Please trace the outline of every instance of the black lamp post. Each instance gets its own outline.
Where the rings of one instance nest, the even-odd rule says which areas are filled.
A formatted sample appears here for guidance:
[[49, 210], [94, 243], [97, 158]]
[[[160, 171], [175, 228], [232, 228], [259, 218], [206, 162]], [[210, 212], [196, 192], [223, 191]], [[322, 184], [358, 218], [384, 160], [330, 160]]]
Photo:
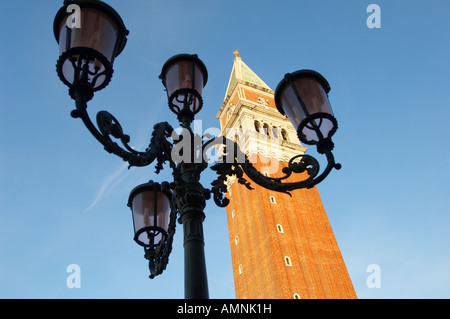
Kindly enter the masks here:
[[[173, 128], [166, 122], [155, 124], [149, 147], [144, 151], [136, 151], [128, 145], [130, 140], [115, 117], [106, 111], [97, 112], [96, 125], [92, 122], [87, 111], [87, 102], [93, 98], [95, 92], [106, 87], [112, 77], [114, 60], [125, 47], [127, 31], [121, 18], [111, 7], [98, 0], [66, 0], [56, 16], [54, 24], [55, 37], [60, 45], [60, 55], [57, 65], [57, 72], [62, 82], [68, 86], [71, 98], [75, 100], [76, 109], [71, 112], [72, 117], [81, 119], [90, 132], [104, 147], [107, 152], [117, 155], [132, 166], [146, 166], [155, 162], [156, 174], [162, 170], [166, 162], [172, 170], [173, 181], [159, 184], [152, 181], [137, 187], [130, 194], [128, 204], [132, 211], [136, 242], [145, 248], [145, 258], [149, 260], [150, 278], [162, 273], [168, 264], [177, 219], [183, 225], [185, 258], [185, 298], [209, 298], [204, 250], [203, 224], [206, 201], [212, 197], [218, 206], [224, 207], [230, 202], [224, 195], [227, 191], [226, 181], [228, 177], [235, 176], [238, 182], [251, 189], [250, 183], [244, 178], [244, 174], [257, 184], [271, 190], [287, 193], [292, 190], [312, 187], [323, 180], [333, 168], [339, 169], [341, 164], [336, 164], [332, 153], [333, 145], [331, 138], [337, 128], [337, 122], [332, 113], [327, 94], [330, 89], [327, 81], [315, 71], [305, 70], [286, 75], [276, 89], [275, 98], [278, 110], [289, 118], [298, 131], [299, 139], [306, 144], [317, 145], [318, 152], [327, 156], [328, 164], [319, 176], [319, 163], [310, 155], [300, 154], [292, 158], [283, 170], [285, 176], [278, 178], [267, 177], [257, 171], [235, 142], [221, 136], [210, 139], [193, 135], [191, 124], [203, 105], [202, 92], [208, 77], [207, 69], [197, 55], [183, 54], [172, 57], [164, 64], [160, 77], [167, 92], [169, 108], [177, 115], [180, 125], [189, 133], [178, 139]], [[212, 147], [221, 147], [223, 151], [219, 161], [211, 167], [218, 175], [211, 188], [206, 188], [199, 182], [201, 172], [208, 167], [207, 151]], [[69, 28], [66, 22], [69, 15], [66, 8], [70, 5], [79, 5], [81, 22], [80, 28]], [[284, 180], [293, 174], [305, 172], [309, 175], [301, 181], [288, 183]], [[192, 155], [179, 160], [173, 159], [173, 149], [183, 149]], [[201, 156], [200, 160], [192, 160], [199, 149]], [[122, 147], [111, 139], [120, 140]]]

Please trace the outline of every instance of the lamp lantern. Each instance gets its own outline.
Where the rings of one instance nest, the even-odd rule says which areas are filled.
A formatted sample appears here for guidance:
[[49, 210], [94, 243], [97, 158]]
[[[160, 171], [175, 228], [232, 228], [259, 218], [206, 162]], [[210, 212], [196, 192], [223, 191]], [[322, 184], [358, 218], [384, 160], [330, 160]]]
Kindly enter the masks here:
[[179, 54], [167, 60], [163, 67], [159, 77], [162, 81], [167, 92], [169, 107], [179, 118], [189, 113], [192, 121], [195, 114], [199, 112], [203, 104], [202, 95], [203, 89], [207, 82], [208, 76], [206, 67], [196, 54]]
[[161, 184], [150, 181], [150, 182], [140, 185], [133, 189], [130, 194], [128, 204], [132, 211], [134, 228], [135, 234], [134, 239], [138, 244], [147, 248], [154, 248], [167, 239], [170, 210], [171, 194], [168, 188], [168, 183]]
[[102, 89], [107, 86], [112, 77], [114, 60], [123, 50], [127, 41], [126, 37], [129, 33], [118, 13], [111, 7], [102, 1], [94, 0], [77, 0], [73, 1], [65, 1], [63, 6], [58, 12], [54, 21], [54, 33], [56, 40], [59, 44], [60, 56], [57, 65], [57, 72], [62, 82], [71, 88], [71, 87], [80, 83], [94, 92]]
[[325, 153], [333, 149], [332, 135], [337, 131], [337, 122], [333, 114], [328, 98], [330, 87], [327, 81], [322, 75], [315, 71], [311, 70], [301, 70], [293, 73], [288, 73], [278, 85], [275, 92], [275, 101], [278, 111], [287, 116], [297, 130], [298, 137], [304, 144], [317, 145], [319, 153]]

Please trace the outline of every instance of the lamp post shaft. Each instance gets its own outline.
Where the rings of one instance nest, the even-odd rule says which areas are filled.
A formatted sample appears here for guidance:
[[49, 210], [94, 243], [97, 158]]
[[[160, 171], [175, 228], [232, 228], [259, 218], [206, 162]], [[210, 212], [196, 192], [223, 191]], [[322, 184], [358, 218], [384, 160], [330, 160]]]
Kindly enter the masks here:
[[180, 215], [179, 221], [183, 224], [184, 238], [185, 270], [185, 299], [209, 299], [204, 245], [203, 222], [205, 218], [204, 210], [206, 203], [204, 194], [205, 190], [199, 181], [200, 177], [200, 173], [203, 169], [203, 166], [195, 163], [182, 163], [180, 168], [183, 185], [178, 191], [181, 191], [178, 197], [177, 202]]
[[196, 213], [187, 213], [182, 216], [182, 220], [184, 233], [185, 275], [185, 299], [209, 299], [205, 255], [204, 251], [203, 222], [204, 215]]

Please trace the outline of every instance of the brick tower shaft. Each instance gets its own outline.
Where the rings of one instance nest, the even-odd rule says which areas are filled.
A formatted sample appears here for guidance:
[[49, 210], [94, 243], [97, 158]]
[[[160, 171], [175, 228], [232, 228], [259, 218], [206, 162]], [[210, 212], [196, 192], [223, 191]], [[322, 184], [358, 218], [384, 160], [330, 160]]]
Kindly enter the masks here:
[[[290, 195], [265, 189], [252, 182], [253, 191], [229, 178], [227, 196], [230, 200], [227, 210], [227, 215], [236, 297], [241, 298], [289, 299], [312, 298], [356, 298], [356, 294], [316, 187], [292, 191]], [[276, 110], [272, 91], [242, 60], [236, 51], [235, 58], [224, 102], [217, 116], [221, 124], [222, 134], [231, 139], [237, 140], [241, 148], [260, 172], [271, 177], [283, 177], [282, 169], [290, 158], [306, 151], [297, 138], [295, 130], [287, 119]], [[293, 182], [299, 180], [298, 175], [289, 177], [288, 181]]]

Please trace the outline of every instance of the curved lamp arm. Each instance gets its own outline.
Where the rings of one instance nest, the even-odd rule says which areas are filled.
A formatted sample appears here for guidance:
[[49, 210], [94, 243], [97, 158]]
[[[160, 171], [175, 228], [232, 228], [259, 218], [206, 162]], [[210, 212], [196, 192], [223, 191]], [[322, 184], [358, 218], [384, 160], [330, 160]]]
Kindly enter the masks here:
[[[92, 122], [87, 111], [87, 102], [90, 98], [81, 91], [73, 89], [71, 95], [75, 101], [77, 108], [70, 113], [73, 118], [80, 118], [86, 127], [97, 140], [103, 145], [105, 150], [120, 157], [132, 166], [145, 166], [149, 165], [155, 160], [157, 160], [156, 169], [156, 174], [162, 170], [164, 162], [169, 161], [171, 167], [175, 170], [175, 164], [171, 159], [171, 152], [173, 144], [166, 139], [171, 136], [174, 129], [166, 122], [159, 123], [155, 125], [149, 147], [143, 152], [137, 151], [129, 146], [130, 139], [129, 135], [124, 134], [121, 124], [113, 115], [106, 111], [102, 111], [98, 112], [96, 118], [97, 126]], [[123, 148], [111, 139], [112, 137], [121, 141]]]
[[[319, 163], [314, 157], [304, 154], [297, 155], [290, 159], [287, 166], [282, 171], [285, 175], [279, 178], [268, 177], [260, 173], [253, 165], [245, 154], [243, 154], [236, 142], [234, 142], [225, 137], [217, 137], [205, 143], [204, 148], [204, 152], [210, 147], [217, 145], [223, 145], [221, 160], [210, 168], [218, 173], [218, 178], [213, 182], [211, 191], [214, 195], [214, 199], [217, 205], [221, 207], [228, 206], [229, 200], [224, 195], [227, 191], [227, 187], [226, 182], [228, 177], [235, 176], [238, 182], [251, 189], [250, 183], [243, 177], [244, 173], [255, 183], [263, 187], [274, 191], [286, 193], [290, 195], [289, 191], [304, 188], [311, 188], [322, 181], [331, 171], [333, 168], [338, 169], [342, 168], [340, 164], [335, 163], [334, 157], [331, 151], [325, 153], [328, 162], [326, 167], [319, 176], [320, 167]], [[298, 174], [306, 172], [308, 176], [303, 180], [296, 182], [282, 182], [294, 173]]]

